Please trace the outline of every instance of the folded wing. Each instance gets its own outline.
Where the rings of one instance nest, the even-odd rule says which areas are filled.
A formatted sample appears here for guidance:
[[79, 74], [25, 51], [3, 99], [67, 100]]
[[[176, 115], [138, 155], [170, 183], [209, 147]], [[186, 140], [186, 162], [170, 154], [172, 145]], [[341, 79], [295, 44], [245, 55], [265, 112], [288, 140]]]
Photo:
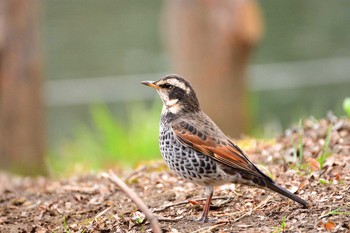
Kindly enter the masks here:
[[243, 172], [245, 172], [255, 176], [259, 178], [263, 178], [267, 181], [273, 182], [270, 177], [261, 172], [247, 157], [242, 150], [223, 134], [218, 137], [218, 135], [211, 135], [209, 130], [208, 131], [203, 128], [195, 127], [196, 126], [187, 122], [181, 121], [172, 125], [172, 129], [177, 139], [183, 144], [192, 148], [197, 151], [198, 151], [207, 156], [209, 156], [215, 160], [223, 164]]

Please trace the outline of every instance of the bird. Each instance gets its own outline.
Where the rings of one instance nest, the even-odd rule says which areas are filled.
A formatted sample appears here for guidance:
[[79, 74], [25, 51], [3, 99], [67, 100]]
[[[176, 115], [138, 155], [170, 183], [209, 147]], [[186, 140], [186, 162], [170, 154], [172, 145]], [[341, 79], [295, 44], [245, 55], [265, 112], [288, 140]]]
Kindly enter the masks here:
[[214, 190], [214, 187], [230, 183], [237, 183], [256, 187], [271, 190], [285, 196], [307, 208], [308, 202], [275, 183], [272, 179], [256, 167], [249, 159], [245, 152], [241, 149], [202, 111], [195, 91], [189, 82], [181, 76], [174, 74], [169, 74], [157, 81], [143, 81], [140, 83], [153, 88], [158, 92], [163, 104], [160, 120], [159, 129], [159, 146], [161, 154], [165, 162], [172, 171], [186, 180], [205, 188], [206, 199], [201, 217], [198, 220], [202, 222], [208, 222], [208, 215]]

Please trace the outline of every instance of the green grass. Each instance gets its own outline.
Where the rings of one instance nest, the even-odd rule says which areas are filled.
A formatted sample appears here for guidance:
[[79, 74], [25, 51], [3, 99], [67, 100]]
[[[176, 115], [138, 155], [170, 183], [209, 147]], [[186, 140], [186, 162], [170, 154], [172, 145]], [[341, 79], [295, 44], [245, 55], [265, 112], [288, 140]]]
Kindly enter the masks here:
[[327, 135], [325, 141], [325, 143], [322, 149], [322, 153], [320, 157], [317, 160], [319, 163], [321, 169], [322, 169], [324, 164], [326, 160], [332, 153], [331, 148], [330, 150], [330, 145], [332, 129], [332, 125], [330, 125], [327, 130]]
[[322, 178], [320, 178], [319, 181], [320, 184], [327, 185], [332, 183], [332, 182]]
[[105, 105], [97, 105], [91, 107], [90, 113], [92, 122], [91, 126], [86, 125], [82, 125], [76, 129], [73, 137], [62, 142], [59, 147], [51, 151], [47, 157], [47, 163], [52, 175], [67, 175], [75, 172], [104, 169], [115, 166], [120, 167], [131, 167], [142, 161], [160, 158], [158, 144], [158, 129], [160, 110], [159, 106], [155, 105], [151, 108], [141, 105], [135, 105], [129, 109], [127, 124], [124, 120], [115, 117]]
[[340, 207], [339, 207], [324, 214], [319, 217], [320, 219], [328, 216], [337, 215], [350, 215], [350, 212], [346, 211], [338, 211], [342, 208]]
[[70, 231], [67, 224], [66, 217], [65, 215], [63, 218], [63, 227], [65, 231], [63, 232], [67, 233], [70, 233]]
[[283, 216], [281, 220], [280, 226], [274, 227], [274, 229], [273, 233], [277, 233], [284, 232], [286, 227], [287, 227], [286, 220], [286, 216]]
[[283, 230], [283, 232], [286, 227], [286, 216], [283, 216], [281, 222], [281, 226]]
[[[56, 148], [51, 149], [46, 157], [46, 160], [50, 173], [55, 176], [65, 176], [82, 171], [99, 170], [114, 167], [133, 167], [139, 162], [156, 159], [160, 158], [158, 143], [158, 128], [161, 105], [155, 104], [151, 107], [146, 107], [146, 105], [134, 105], [128, 109], [127, 116], [127, 120], [115, 117], [106, 105], [95, 105], [90, 108], [90, 114], [91, 124], [82, 124], [75, 129], [72, 138], [67, 138], [60, 142]], [[299, 136], [293, 143], [294, 151], [294, 155], [296, 159], [295, 168], [299, 170], [305, 170], [305, 164], [303, 164], [304, 151], [303, 144], [303, 122], [300, 118], [298, 130]], [[330, 127], [320, 156], [317, 160], [322, 168], [326, 160], [331, 153], [329, 148], [332, 128]]]

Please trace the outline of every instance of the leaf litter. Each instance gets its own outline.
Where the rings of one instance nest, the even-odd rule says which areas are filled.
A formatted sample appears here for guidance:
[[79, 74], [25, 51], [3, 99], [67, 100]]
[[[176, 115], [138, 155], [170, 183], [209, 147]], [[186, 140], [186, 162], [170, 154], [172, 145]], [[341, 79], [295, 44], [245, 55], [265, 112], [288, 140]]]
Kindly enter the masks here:
[[[204, 224], [193, 220], [201, 215], [204, 193], [202, 188], [185, 181], [170, 173], [162, 161], [157, 161], [130, 172], [117, 172], [148, 206], [157, 217], [163, 232], [350, 232], [350, 120], [337, 118], [330, 114], [325, 120], [308, 119], [301, 124], [286, 130], [284, 134], [272, 141], [258, 141], [254, 139], [243, 139], [236, 143], [242, 146], [254, 163], [259, 165], [280, 184], [308, 201], [311, 207], [306, 209], [279, 195], [269, 191], [236, 184], [225, 185], [216, 188], [209, 215], [210, 221]], [[33, 233], [54, 232], [151, 232], [151, 226], [137, 207], [120, 189], [101, 174], [85, 174], [59, 180], [39, 177], [35, 178], [21, 177], [0, 172], [0, 232], [29, 232]]]

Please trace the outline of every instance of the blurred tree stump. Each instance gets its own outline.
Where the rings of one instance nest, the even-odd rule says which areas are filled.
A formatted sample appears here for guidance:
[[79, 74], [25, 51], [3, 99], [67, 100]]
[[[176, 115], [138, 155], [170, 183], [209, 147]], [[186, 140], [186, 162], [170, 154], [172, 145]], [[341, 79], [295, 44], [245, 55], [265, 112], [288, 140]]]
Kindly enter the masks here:
[[41, 174], [45, 173], [45, 169], [43, 157], [44, 151], [44, 124], [42, 94], [42, 60], [39, 47], [39, 5], [37, 0], [1, 0], [0, 3], [0, 168], [9, 170], [25, 174]]
[[247, 98], [245, 79], [248, 63], [252, 50], [262, 36], [262, 20], [257, 3], [253, 0], [181, 0], [171, 1], [167, 0], [165, 4], [163, 13], [165, 38], [166, 44], [170, 52], [173, 68], [176, 73], [189, 79], [196, 89], [202, 108], [230, 136], [235, 137], [246, 130], [248, 119]]

